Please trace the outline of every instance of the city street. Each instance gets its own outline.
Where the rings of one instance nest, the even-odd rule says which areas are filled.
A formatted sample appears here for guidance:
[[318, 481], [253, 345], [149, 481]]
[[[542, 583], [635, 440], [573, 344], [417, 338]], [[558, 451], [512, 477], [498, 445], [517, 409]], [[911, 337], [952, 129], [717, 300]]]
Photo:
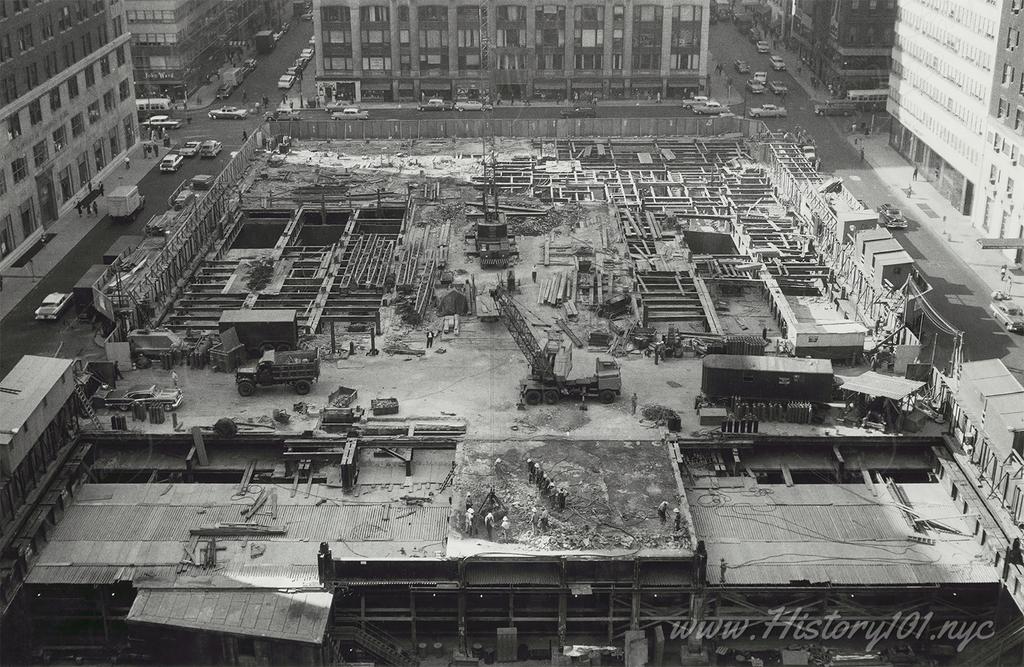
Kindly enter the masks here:
[[[822, 170], [843, 178], [845, 185], [856, 197], [872, 207], [889, 202], [903, 208], [909, 222], [908, 230], [894, 232], [934, 289], [927, 297], [938, 313], [952, 325], [965, 333], [964, 361], [999, 357], [1011, 371], [1024, 376], [1024, 337], [1007, 332], [993, 320], [989, 309], [991, 289], [943, 237], [941, 216], [930, 217], [927, 210], [910, 206], [899, 190], [911, 184], [886, 182], [868, 165], [861, 162], [860, 151], [852, 142], [851, 123], [865, 122], [875, 126], [876, 132], [887, 133], [889, 124], [881, 120], [886, 114], [866, 114], [853, 118], [816, 116], [813, 111], [813, 100], [791, 72], [773, 72], [768, 65], [769, 54], [758, 54], [754, 45], [741, 35], [731, 23], [719, 23], [711, 27], [712, 62], [723, 62], [735, 86], [743, 86], [746, 76], [735, 72], [731, 64], [737, 59], [747, 60], [753, 71], [769, 71], [769, 80], [782, 80], [789, 88], [783, 105], [787, 108], [788, 118], [783, 121], [768, 121], [770, 127], [802, 128], [815, 140]], [[949, 340], [942, 340], [935, 352], [935, 363], [940, 366], [949, 358]], [[930, 346], [935, 336], [935, 328], [926, 325], [922, 333], [930, 360]], [[794, 53], [781, 51], [789, 68], [797, 68], [800, 62]], [[723, 77], [713, 77], [712, 90], [721, 90], [724, 84]], [[762, 98], [771, 103], [778, 99], [769, 92], [762, 95], [752, 95], [747, 98]], [[819, 89], [816, 99], [820, 101], [828, 98], [827, 90]], [[733, 111], [739, 113], [743, 110], [733, 105]]]

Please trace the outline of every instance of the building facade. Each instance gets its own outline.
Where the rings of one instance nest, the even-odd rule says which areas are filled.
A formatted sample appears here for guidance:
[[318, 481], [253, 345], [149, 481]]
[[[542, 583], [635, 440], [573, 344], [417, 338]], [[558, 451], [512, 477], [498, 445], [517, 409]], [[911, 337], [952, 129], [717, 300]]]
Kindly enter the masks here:
[[230, 2], [214, 0], [125, 0], [127, 22], [132, 35], [133, 62], [138, 98], [166, 97], [181, 101], [205, 83], [223, 66], [241, 58], [255, 33], [261, 30], [279, 28], [291, 6], [283, 0], [241, 0]]
[[[1004, 239], [1024, 239], [1024, 193], [1019, 190], [1024, 184], [1024, 64], [1024, 0], [1011, 0], [1003, 3], [995, 51], [993, 92], [988, 109], [987, 138], [982, 173], [983, 202], [978, 205], [977, 226], [989, 237]], [[1006, 249], [1007, 259], [1017, 263], [1024, 261], [1024, 249], [1018, 247]]]
[[792, 40], [803, 61], [834, 97], [843, 97], [848, 90], [868, 90], [884, 88], [888, 85], [896, 18], [896, 0], [796, 0], [792, 19]]
[[15, 261], [25, 248], [34, 243], [61, 212], [70, 209], [81, 192], [135, 144], [137, 129], [129, 41], [121, 0], [57, 0], [40, 4], [19, 0], [0, 0], [0, 17], [4, 26], [0, 41], [0, 151], [0, 267]]
[[433, 4], [393, 0], [379, 4], [349, 0], [314, 0], [318, 92], [323, 100], [417, 100], [436, 96], [446, 98], [491, 96], [494, 100], [557, 99], [679, 98], [704, 89], [707, 79], [709, 0], [652, 0], [646, 3], [626, 0], [609, 5], [562, 2], [511, 4], [502, 2]]

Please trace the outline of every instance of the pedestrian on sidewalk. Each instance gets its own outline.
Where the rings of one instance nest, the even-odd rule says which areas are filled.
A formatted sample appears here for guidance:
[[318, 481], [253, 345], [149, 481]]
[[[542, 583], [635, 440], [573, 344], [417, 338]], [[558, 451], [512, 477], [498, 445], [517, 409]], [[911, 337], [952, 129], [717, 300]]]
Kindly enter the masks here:
[[98, 192], [100, 196], [104, 196], [104, 184], [101, 182], [98, 187]]
[[248, 136], [246, 130], [243, 130], [242, 133], [242, 141], [243, 143], [247, 140]]
[[126, 170], [130, 170], [130, 159], [127, 155], [124, 159], [124, 165]]
[[919, 170], [917, 166], [915, 166], [913, 170], [912, 179], [914, 181], [916, 181], [918, 177], [919, 171]]
[[80, 217], [82, 217], [82, 204], [80, 200], [76, 202], [75, 207]]
[[175, 370], [174, 372], [172, 369], [171, 374], [171, 379], [174, 387], [177, 388], [179, 387], [179, 377]]
[[865, 152], [863, 146], [861, 146], [860, 151], [860, 161], [863, 163], [865, 160]]
[[636, 392], [631, 395], [631, 412], [634, 416], [636, 413], [638, 400]]
[[534, 264], [532, 270], [531, 277], [532, 275], [532, 282], [536, 284], [537, 278], [537, 266], [538, 265]]
[[95, 198], [91, 204], [91, 211], [94, 215], [98, 215], [98, 206], [95, 200]]

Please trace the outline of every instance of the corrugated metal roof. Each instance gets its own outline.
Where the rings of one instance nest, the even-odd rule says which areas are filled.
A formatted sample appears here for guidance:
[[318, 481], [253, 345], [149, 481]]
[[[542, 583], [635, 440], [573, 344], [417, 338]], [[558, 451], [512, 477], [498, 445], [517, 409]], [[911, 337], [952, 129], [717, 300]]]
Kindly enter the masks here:
[[178, 627], [315, 644], [323, 644], [333, 594], [329, 593], [286, 593], [274, 591], [242, 590], [176, 590], [142, 589], [138, 594], [127, 617], [129, 621]]
[[120, 581], [132, 581], [136, 573], [136, 568], [130, 566], [74, 565], [37, 565], [31, 569], [25, 582], [29, 584], [111, 584]]
[[784, 542], [796, 540], [820, 541], [897, 540], [906, 538], [912, 531], [898, 509], [892, 506], [870, 505], [757, 505], [728, 504], [721, 506], [692, 506], [691, 510], [695, 531], [701, 540], [745, 540], [763, 542]]
[[726, 560], [725, 584], [744, 585], [783, 585], [795, 582], [828, 583], [839, 585], [888, 585], [895, 586], [950, 583], [981, 584], [999, 582], [998, 573], [991, 565], [963, 554], [958, 562], [938, 561], [934, 547], [904, 541], [872, 544], [788, 543], [769, 544], [759, 543], [721, 543], [708, 545], [708, 581], [713, 584], [722, 584], [721, 558]]
[[895, 400], [900, 400], [917, 391], [924, 386], [924, 382], [910, 380], [903, 377], [883, 375], [873, 371], [869, 371], [855, 377], [839, 376], [843, 381], [842, 389], [876, 397], [883, 397]]

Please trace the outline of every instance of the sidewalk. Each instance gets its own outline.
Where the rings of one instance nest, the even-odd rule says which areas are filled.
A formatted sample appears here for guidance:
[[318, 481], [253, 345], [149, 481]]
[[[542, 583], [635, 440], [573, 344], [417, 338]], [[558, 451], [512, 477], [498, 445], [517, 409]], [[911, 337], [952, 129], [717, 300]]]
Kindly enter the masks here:
[[[104, 197], [97, 198], [98, 215], [78, 214], [74, 206], [75, 202], [86, 194], [84, 188], [65, 204], [65, 209], [54, 223], [50, 224], [44, 231], [56, 235], [38, 251], [23, 268], [7, 267], [2, 270], [3, 290], [0, 296], [0, 318], [6, 317], [31, 291], [40, 279], [50, 273], [56, 266], [106, 215], [106, 203]], [[95, 188], [102, 182], [106, 193], [110, 193], [116, 186], [137, 184], [170, 149], [159, 146], [159, 157], [143, 158], [141, 142], [128, 153], [132, 168], [126, 170], [123, 165], [123, 155], [109, 165], [101, 177], [92, 179]], [[155, 202], [147, 207], [147, 211], [154, 212], [163, 209], [164, 202]]]
[[[1024, 280], [1019, 269], [1008, 273], [1012, 282], [1002, 282], [1000, 273], [1001, 266], [1012, 267], [1012, 262], [1000, 250], [982, 249], [977, 240], [986, 236], [972, 225], [969, 217], [962, 214], [926, 180], [913, 180], [914, 167], [889, 145], [887, 134], [857, 135], [850, 134], [846, 139], [858, 148], [863, 147], [865, 160], [883, 182], [889, 185], [893, 203], [908, 213], [932, 234], [939, 238], [964, 265], [965, 269], [972, 271], [993, 291], [1000, 290], [1006, 291], [1012, 296], [1024, 296]], [[987, 298], [988, 294], [977, 296]]]

